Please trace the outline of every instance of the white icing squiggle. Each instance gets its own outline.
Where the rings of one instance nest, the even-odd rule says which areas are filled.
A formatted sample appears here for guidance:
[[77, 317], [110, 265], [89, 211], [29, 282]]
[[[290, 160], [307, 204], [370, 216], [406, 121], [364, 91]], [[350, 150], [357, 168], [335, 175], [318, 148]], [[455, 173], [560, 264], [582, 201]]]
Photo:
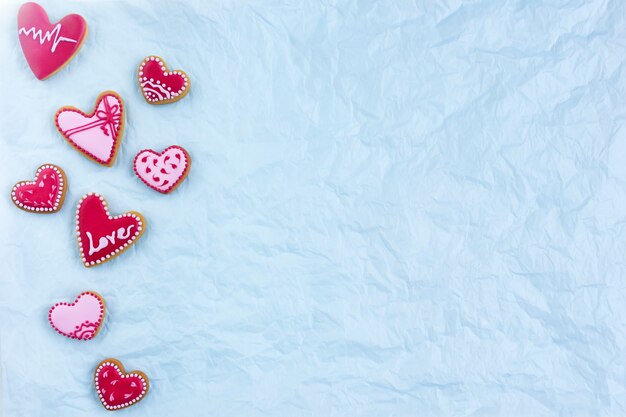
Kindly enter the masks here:
[[[156, 84], [153, 83], [149, 81], [146, 81], [141, 84], [145, 92], [151, 92], [155, 94], [159, 100], [170, 99], [171, 95], [169, 91], [168, 91], [160, 85]], [[161, 92], [157, 91], [157, 89], [161, 91]]]
[[60, 35], [61, 25], [59, 22], [52, 31], [46, 31], [44, 36], [42, 29], [36, 29], [34, 26], [27, 30], [23, 27], [18, 29], [18, 34], [32, 37], [33, 40], [38, 41], [42, 45], [46, 42], [52, 42], [51, 53], [54, 53], [56, 49], [60, 42], [66, 42], [77, 43], [77, 40], [61, 36]]

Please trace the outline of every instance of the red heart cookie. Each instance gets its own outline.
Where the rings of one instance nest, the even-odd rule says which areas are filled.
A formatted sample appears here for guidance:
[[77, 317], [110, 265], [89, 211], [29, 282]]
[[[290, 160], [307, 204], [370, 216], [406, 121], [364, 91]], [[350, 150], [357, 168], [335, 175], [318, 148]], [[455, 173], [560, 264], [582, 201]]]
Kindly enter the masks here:
[[189, 92], [190, 86], [190, 82], [185, 72], [180, 70], [173, 71], [169, 71], [163, 59], [157, 56], [149, 56], [140, 64], [138, 72], [138, 80], [145, 99], [149, 104], [162, 104], [171, 103], [180, 100]]
[[13, 188], [11, 194], [12, 200], [17, 207], [23, 210], [41, 213], [51, 213], [59, 211], [63, 204], [66, 192], [67, 186], [66, 176], [61, 168], [52, 164], [44, 164], [37, 169], [34, 181], [25, 181], [17, 183]]
[[149, 390], [149, 381], [147, 376], [141, 371], [133, 371], [127, 374], [121, 362], [115, 359], [110, 358], [102, 361], [95, 370], [94, 377], [96, 390], [103, 406], [110, 411], [124, 408], [130, 406], [143, 399]]
[[174, 190], [186, 177], [189, 171], [191, 164], [191, 158], [184, 148], [174, 145], [167, 148], [160, 154], [150, 149], [146, 149], [139, 152], [136, 156], [134, 162], [134, 170], [137, 176], [147, 185], [151, 188], [162, 193], [168, 193]]
[[74, 57], [81, 47], [88, 31], [86, 22], [80, 15], [72, 14], [66, 16], [54, 25], [50, 23], [47, 13], [41, 6], [35, 3], [29, 2], [21, 6], [18, 13], [18, 36], [25, 57], [34, 75], [41, 80], [45, 79], [56, 73]]
[[69, 106], [60, 108], [55, 115], [55, 122], [57, 129], [68, 142], [76, 149], [92, 160], [106, 166], [112, 166], [122, 139], [124, 127], [124, 108], [122, 98], [115, 91], [105, 91], [98, 96], [94, 110], [91, 114], [86, 114], [74, 107]]
[[86, 267], [91, 267], [108, 261], [121, 253], [133, 244], [142, 236], [145, 228], [145, 220], [141, 214], [133, 211], [114, 217], [110, 216], [106, 202], [103, 197], [95, 193], [91, 193], [84, 196], [79, 202], [76, 214], [77, 225], [76, 230], [79, 249], [82, 261]]

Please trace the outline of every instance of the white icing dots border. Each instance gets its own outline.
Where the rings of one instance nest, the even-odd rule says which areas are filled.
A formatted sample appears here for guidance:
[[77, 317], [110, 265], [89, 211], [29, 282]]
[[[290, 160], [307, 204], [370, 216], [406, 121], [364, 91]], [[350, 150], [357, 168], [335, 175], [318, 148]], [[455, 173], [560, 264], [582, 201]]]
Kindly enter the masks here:
[[18, 188], [25, 185], [35, 185], [37, 181], [22, 181], [14, 185], [11, 192], [11, 197], [15, 205], [22, 209], [35, 212], [54, 212], [58, 211], [64, 191], [65, 183], [65, 178], [61, 171], [57, 166], [50, 164], [45, 164], [38, 168], [35, 174], [35, 180], [43, 169], [51, 169], [55, 171], [59, 178], [59, 186], [53, 207], [49, 208], [36, 207], [28, 206], [18, 201], [16, 194]]
[[[159, 56], [148, 56], [141, 62], [138, 72], [138, 79], [140, 86], [146, 81], [155, 82], [153, 78], [148, 79], [143, 73], [143, 69], [148, 62], [153, 61], [159, 63], [161, 70], [166, 76], [173, 75], [178, 75], [182, 77], [184, 81], [184, 83], [180, 90], [176, 92], [171, 92], [171, 88], [167, 86], [167, 90], [171, 93], [171, 98], [167, 99], [148, 98], [145, 93], [145, 90], [142, 86], [142, 91], [146, 100], [154, 103], [164, 101], [176, 101], [178, 96], [182, 95], [189, 87], [189, 80], [187, 76], [184, 72], [179, 70], [169, 71], [167, 69], [166, 64]], [[155, 83], [160, 84], [158, 80]]]
[[[111, 216], [108, 209], [108, 205], [104, 197], [97, 193], [91, 192], [82, 197], [78, 204], [76, 212], [76, 234], [82, 262], [87, 267], [98, 265], [107, 261], [121, 253], [134, 243], [142, 233], [144, 225], [141, 217], [131, 213], [126, 213], [116, 216]], [[80, 232], [80, 211], [83, 201], [90, 196], [94, 196], [98, 197], [104, 207], [105, 212], [109, 220], [113, 220], [125, 217], [132, 217], [136, 219], [138, 223], [137, 229], [134, 234], [126, 243], [105, 255], [95, 261], [90, 261], [88, 262], [84, 254]]]
[[[134, 404], [139, 401], [143, 398], [147, 391], [147, 383], [144, 377], [136, 372], [132, 372], [128, 374], [122, 371], [116, 363], [108, 361], [100, 363], [95, 373], [95, 377], [94, 378], [96, 390], [101, 402], [106, 409], [110, 410], [114, 410], [124, 408]], [[101, 370], [106, 366], [112, 366], [116, 371], [121, 378], [138, 377], [142, 382], [142, 391], [140, 395], [136, 398], [128, 402], [124, 403], [120, 405], [112, 406], [108, 404], [108, 403], [101, 393], [98, 381], [98, 377]]]

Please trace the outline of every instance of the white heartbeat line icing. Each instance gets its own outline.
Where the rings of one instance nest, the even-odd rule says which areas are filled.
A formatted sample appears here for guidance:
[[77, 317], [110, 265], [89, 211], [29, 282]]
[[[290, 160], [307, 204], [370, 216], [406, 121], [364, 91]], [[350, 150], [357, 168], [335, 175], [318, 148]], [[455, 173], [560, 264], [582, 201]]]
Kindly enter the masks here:
[[[62, 26], [59, 22], [52, 31], [46, 31], [44, 36], [42, 29], [36, 29], [34, 26], [27, 30], [23, 27], [18, 29], [18, 34], [32, 37], [33, 40], [38, 41], [42, 45], [47, 42], [52, 42], [51, 53], [55, 52], [58, 45], [62, 42], [66, 42], [77, 43], [77, 40], [61, 36], [60, 37], [60, 33]], [[52, 39], [54, 35], [54, 40]]]

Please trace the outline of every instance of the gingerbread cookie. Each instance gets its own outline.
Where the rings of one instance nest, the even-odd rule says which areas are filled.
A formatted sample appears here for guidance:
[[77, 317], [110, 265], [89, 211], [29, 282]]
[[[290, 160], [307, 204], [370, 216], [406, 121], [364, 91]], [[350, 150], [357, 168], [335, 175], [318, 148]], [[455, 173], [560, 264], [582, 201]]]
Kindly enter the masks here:
[[98, 293], [91, 291], [80, 293], [73, 303], [60, 302], [55, 304], [50, 310], [48, 316], [50, 325], [60, 334], [72, 339], [83, 340], [91, 340], [96, 336], [104, 320], [105, 312], [105, 304], [103, 299]]
[[150, 104], [163, 104], [175, 102], [187, 95], [190, 89], [190, 82], [185, 72], [181, 70], [169, 71], [163, 59], [157, 56], [149, 56], [143, 60], [139, 67], [138, 74], [138, 79], [142, 93], [146, 101]]
[[11, 197], [14, 204], [22, 210], [40, 213], [53, 213], [59, 211], [63, 204], [65, 198], [67, 186], [67, 182], [65, 174], [61, 168], [52, 164], [44, 164], [37, 169], [34, 181], [23, 181], [16, 184], [11, 191]]
[[187, 151], [183, 148], [176, 145], [171, 145], [162, 152], [158, 153], [150, 149], [146, 149], [139, 152], [134, 159], [134, 170], [137, 176], [147, 185], [151, 188], [162, 193], [168, 193], [172, 191], [180, 185], [187, 175], [191, 166], [191, 159]]
[[111, 166], [115, 159], [122, 137], [124, 129], [124, 108], [122, 98], [115, 91], [105, 91], [98, 96], [94, 110], [91, 114], [86, 114], [74, 107], [63, 107], [56, 112], [55, 119], [56, 128], [66, 140], [76, 149], [84, 155], [98, 163], [107, 166]]
[[136, 242], [142, 235], [145, 229], [146, 221], [140, 213], [132, 211], [118, 216], [112, 217], [109, 213], [107, 204], [103, 197], [95, 193], [91, 193], [84, 196], [79, 202], [76, 214], [76, 231], [80, 256], [85, 267], [91, 267], [108, 261], [121, 253]]
[[147, 376], [141, 371], [136, 371], [126, 372], [121, 362], [116, 359], [110, 358], [100, 362], [94, 373], [95, 388], [102, 404], [107, 410], [112, 411], [128, 407], [142, 400], [148, 392], [149, 388], [149, 381]]
[[87, 35], [88, 30], [86, 21], [80, 15], [72, 14], [66, 16], [54, 25], [50, 23], [47, 13], [41, 6], [35, 3], [30, 2], [22, 5], [18, 13], [18, 36], [25, 58], [33, 73], [39, 80], [43, 80], [53, 75], [68, 63], [79, 51]]

